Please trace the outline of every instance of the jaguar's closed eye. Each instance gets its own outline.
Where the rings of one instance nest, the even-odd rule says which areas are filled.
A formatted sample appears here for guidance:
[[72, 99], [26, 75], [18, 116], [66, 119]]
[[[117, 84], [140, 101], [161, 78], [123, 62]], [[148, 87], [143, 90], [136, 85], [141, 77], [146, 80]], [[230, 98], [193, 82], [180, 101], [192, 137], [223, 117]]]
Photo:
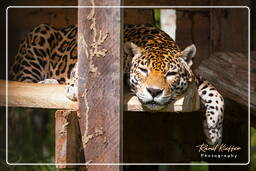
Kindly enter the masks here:
[[144, 73], [147, 74], [148, 73], [147, 69], [140, 67], [139, 66], [139, 70]]
[[177, 74], [177, 72], [169, 72], [165, 75], [168, 76], [173, 76]]

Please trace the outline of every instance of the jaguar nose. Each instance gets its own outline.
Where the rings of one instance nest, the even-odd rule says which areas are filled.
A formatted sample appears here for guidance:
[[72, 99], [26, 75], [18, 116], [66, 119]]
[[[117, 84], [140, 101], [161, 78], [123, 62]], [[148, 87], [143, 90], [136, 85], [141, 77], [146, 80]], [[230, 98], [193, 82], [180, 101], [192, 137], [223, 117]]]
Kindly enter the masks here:
[[146, 88], [149, 93], [150, 93], [153, 98], [158, 96], [162, 94], [163, 90], [164, 89], [154, 88]]

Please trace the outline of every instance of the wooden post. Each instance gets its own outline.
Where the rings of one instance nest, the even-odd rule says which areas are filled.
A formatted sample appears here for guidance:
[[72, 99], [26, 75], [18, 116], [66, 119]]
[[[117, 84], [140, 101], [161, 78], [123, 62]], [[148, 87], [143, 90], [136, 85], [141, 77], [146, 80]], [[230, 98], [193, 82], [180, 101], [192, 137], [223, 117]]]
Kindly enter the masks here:
[[80, 163], [80, 158], [79, 154], [80, 154], [79, 150], [80, 146], [79, 136], [79, 128], [77, 116], [76, 112], [67, 110], [57, 110], [55, 114], [55, 122], [56, 120], [55, 129], [55, 162], [59, 165], [56, 165], [56, 168], [61, 169], [68, 169], [75, 168], [78, 166], [74, 165], [66, 165], [66, 163]]
[[[120, 103], [121, 83], [121, 76], [120, 39], [120, 8], [79, 8], [78, 17], [78, 57], [79, 55], [78, 70], [79, 80], [78, 85], [80, 122], [80, 126], [82, 137], [83, 147], [85, 159], [88, 164], [93, 163], [120, 163], [120, 142], [119, 142], [121, 102]], [[79, 6], [86, 6], [112, 5], [120, 6], [120, 0], [110, 0], [105, 2], [98, 0], [84, 1], [86, 0], [79, 0]], [[120, 166], [113, 166], [109, 165], [103, 167], [92, 165], [87, 167], [87, 171], [118, 171]], [[83, 166], [80, 170], [86, 169]]]

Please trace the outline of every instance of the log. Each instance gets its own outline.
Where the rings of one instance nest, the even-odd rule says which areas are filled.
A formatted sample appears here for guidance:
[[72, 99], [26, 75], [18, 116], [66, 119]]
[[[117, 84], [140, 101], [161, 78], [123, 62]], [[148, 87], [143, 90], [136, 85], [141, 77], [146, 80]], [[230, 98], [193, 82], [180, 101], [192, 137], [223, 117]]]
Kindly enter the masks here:
[[6, 104], [10, 107], [23, 107], [40, 108], [63, 109], [77, 110], [77, 103], [70, 100], [66, 97], [64, 93], [65, 85], [47, 84], [43, 84], [29, 83], [12, 81], [8, 81], [8, 105], [6, 102], [6, 81], [4, 80], [0, 80], [0, 106], [6, 106]]
[[[196, 73], [206, 79], [213, 83], [221, 94], [226, 98], [228, 98], [241, 105], [248, 110], [248, 56], [244, 54], [240, 53], [223, 52], [219, 52], [214, 54], [206, 60], [204, 60], [196, 70]], [[250, 75], [251, 81], [251, 109], [253, 112], [253, 116], [256, 117], [255, 110], [256, 112], [256, 95], [255, 91], [256, 79], [256, 73], [254, 68], [253, 68], [256, 64], [255, 58], [256, 54], [255, 52], [251, 54], [251, 77]]]
[[[172, 103], [162, 110], [157, 112], [189, 112], [198, 111], [200, 108], [200, 100], [197, 89], [195, 83], [191, 83], [188, 88], [187, 91], [174, 102]], [[136, 96], [131, 95], [127, 89], [128, 88], [125, 88], [124, 101], [124, 110], [127, 111], [148, 111], [143, 106]]]

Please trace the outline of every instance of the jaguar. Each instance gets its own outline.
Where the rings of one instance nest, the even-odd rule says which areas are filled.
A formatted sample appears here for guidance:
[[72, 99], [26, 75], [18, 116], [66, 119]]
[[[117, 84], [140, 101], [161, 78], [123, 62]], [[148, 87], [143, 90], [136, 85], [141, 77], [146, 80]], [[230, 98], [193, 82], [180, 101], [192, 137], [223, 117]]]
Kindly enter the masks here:
[[[145, 108], [154, 111], [158, 111], [166, 107], [167, 105], [172, 103], [187, 90], [190, 83], [195, 81], [202, 105], [205, 109], [205, 119], [203, 125], [207, 143], [211, 145], [220, 144], [222, 139], [222, 130], [224, 111], [224, 100], [222, 96], [210, 82], [194, 74], [191, 68], [196, 52], [196, 48], [194, 44], [190, 45], [182, 50], [178, 46], [174, 40], [166, 33], [157, 27], [147, 24], [142, 25], [125, 25], [124, 30], [124, 42], [123, 46], [124, 54], [124, 72], [131, 90], [138, 98]], [[65, 92], [67, 97], [72, 100], [77, 100], [77, 61], [78, 57], [77, 52], [77, 25], [72, 25], [61, 29], [57, 29], [47, 24], [41, 24], [31, 31], [22, 42], [15, 57], [15, 61], [11, 68], [9, 80], [39, 83], [53, 83], [66, 84]]]

